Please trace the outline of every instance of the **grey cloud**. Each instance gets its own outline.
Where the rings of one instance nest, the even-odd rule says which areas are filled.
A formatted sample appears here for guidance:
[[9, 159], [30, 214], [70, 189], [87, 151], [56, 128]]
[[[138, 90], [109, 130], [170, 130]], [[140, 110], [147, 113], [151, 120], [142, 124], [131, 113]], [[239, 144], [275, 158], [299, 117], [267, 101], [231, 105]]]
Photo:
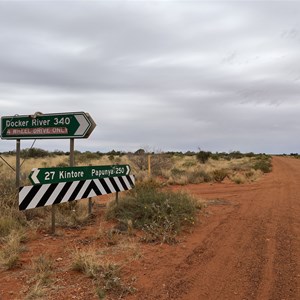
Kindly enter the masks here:
[[[246, 1], [194, 2], [130, 2], [93, 2], [25, 2], [0, 2], [0, 104], [3, 115], [26, 114], [34, 111], [53, 112], [84, 110], [91, 113], [98, 125], [89, 139], [77, 141], [80, 148], [98, 150], [116, 148], [130, 150], [145, 144], [157, 149], [197, 150], [198, 146], [216, 151], [229, 150], [276, 152], [296, 152], [299, 145], [294, 139], [299, 128], [297, 115], [300, 111], [298, 96], [300, 87], [299, 16], [300, 3], [294, 2], [250, 2]], [[53, 146], [46, 141], [38, 141], [39, 145]], [[2, 140], [0, 149], [8, 147]]]

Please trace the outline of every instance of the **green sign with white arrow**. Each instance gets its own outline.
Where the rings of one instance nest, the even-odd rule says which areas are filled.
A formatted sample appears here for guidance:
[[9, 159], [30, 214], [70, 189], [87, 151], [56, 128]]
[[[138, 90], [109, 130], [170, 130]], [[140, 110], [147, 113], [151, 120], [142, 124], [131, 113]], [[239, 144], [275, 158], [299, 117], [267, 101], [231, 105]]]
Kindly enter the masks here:
[[5, 116], [1, 117], [1, 139], [46, 139], [69, 138], [87, 138], [96, 126], [96, 124], [88, 113], [82, 112], [72, 112], [52, 114], [43, 114], [39, 112], [32, 115], [25, 115]]
[[104, 178], [109, 177], [122, 176], [129, 175], [131, 169], [129, 165], [108, 165], [106, 166], [89, 166], [69, 167], [47, 168], [39, 168], [33, 169], [29, 177], [30, 181], [34, 184], [45, 184], [52, 183], [67, 182], [83, 180]]

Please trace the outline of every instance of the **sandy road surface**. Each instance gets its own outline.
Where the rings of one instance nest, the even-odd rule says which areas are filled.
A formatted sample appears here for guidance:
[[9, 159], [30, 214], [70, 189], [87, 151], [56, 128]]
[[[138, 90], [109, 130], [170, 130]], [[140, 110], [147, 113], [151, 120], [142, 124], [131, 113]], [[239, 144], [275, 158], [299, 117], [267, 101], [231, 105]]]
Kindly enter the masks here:
[[138, 280], [139, 291], [129, 299], [234, 299], [300, 299], [300, 160], [288, 158], [273, 157], [273, 172], [256, 183], [249, 185], [221, 184], [207, 185], [192, 185], [185, 188], [190, 192], [208, 199], [222, 198], [221, 205], [209, 206], [210, 216], [201, 218], [201, 224], [179, 245], [172, 247], [161, 246], [160, 250], [145, 256], [142, 269], [132, 266], [131, 272], [136, 273]]

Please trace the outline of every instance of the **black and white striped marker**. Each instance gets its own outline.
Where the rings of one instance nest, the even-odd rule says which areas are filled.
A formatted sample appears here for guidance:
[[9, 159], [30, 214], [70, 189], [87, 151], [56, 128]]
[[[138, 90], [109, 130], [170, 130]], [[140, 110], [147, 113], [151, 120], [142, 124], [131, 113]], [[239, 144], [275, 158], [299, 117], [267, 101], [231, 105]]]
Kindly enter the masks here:
[[25, 210], [42, 206], [45, 206], [83, 199], [91, 197], [129, 190], [133, 188], [135, 184], [135, 179], [134, 175], [128, 175], [124, 176], [104, 178], [100, 179], [94, 179], [68, 182], [64, 182], [48, 184], [41, 184], [37, 185], [20, 187], [19, 192], [19, 210]]

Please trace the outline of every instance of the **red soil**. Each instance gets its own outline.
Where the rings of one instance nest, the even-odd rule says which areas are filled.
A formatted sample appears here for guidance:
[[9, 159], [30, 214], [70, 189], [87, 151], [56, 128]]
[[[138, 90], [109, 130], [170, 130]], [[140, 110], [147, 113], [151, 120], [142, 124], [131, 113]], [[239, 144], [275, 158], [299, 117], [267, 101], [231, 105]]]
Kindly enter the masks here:
[[[183, 233], [178, 244], [172, 245], [155, 245], [138, 243], [141, 257], [133, 261], [129, 250], [109, 255], [123, 265], [122, 276], [126, 283], [135, 278], [134, 286], [138, 289], [135, 293], [124, 298], [129, 300], [138, 299], [148, 300], [159, 299], [186, 299], [191, 300], [222, 299], [274, 299], [300, 299], [300, 160], [289, 158], [273, 157], [273, 172], [266, 175], [255, 183], [239, 185], [231, 183], [191, 185], [173, 188], [187, 191], [197, 197], [207, 199], [209, 204], [204, 213], [199, 216], [199, 221], [191, 231]], [[97, 299], [93, 282], [83, 274], [70, 270], [70, 259], [68, 249], [76, 246], [83, 249], [93, 246], [100, 250], [104, 243], [95, 239], [100, 222], [106, 226], [113, 226], [103, 221], [103, 208], [97, 208], [97, 217], [95, 223], [80, 230], [60, 229], [57, 236], [39, 233], [25, 244], [27, 251], [22, 253], [20, 267], [10, 271], [0, 270], [0, 299], [24, 299], [32, 283], [33, 272], [31, 264], [32, 259], [43, 253], [52, 256], [54, 263], [54, 271], [53, 280], [43, 299]], [[118, 299], [118, 296], [111, 296], [106, 299]]]

